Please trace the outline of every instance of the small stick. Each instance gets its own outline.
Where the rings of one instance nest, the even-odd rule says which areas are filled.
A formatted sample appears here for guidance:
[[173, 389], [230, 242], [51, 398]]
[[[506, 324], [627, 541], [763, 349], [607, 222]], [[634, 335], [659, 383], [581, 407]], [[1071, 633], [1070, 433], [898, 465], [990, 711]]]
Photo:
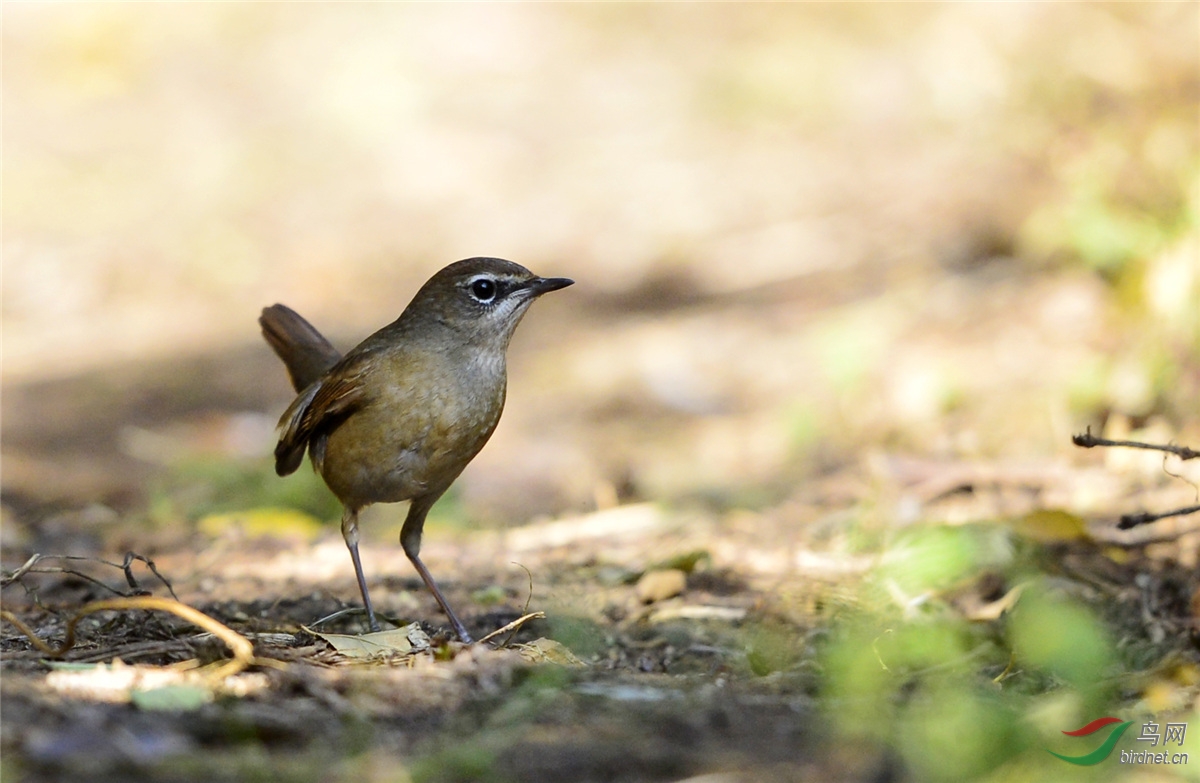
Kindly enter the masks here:
[[141, 594], [149, 594], [138, 583], [133, 574], [131, 566], [135, 560], [144, 563], [147, 567], [166, 587], [174, 599], [178, 600], [172, 585], [157, 569], [153, 560], [129, 550], [125, 555], [122, 566], [127, 582], [131, 588]]
[[148, 595], [147, 591], [140, 586], [133, 574], [131, 566], [134, 561], [144, 562], [150, 571], [165, 585], [173, 598], [178, 599], [169, 580], [158, 571], [154, 562], [146, 557], [131, 551], [126, 553], [122, 563], [116, 563], [100, 558], [84, 556], [34, 554], [21, 566], [11, 573], [0, 576], [0, 587], [5, 587], [20, 580], [28, 573], [63, 573], [88, 581], [119, 596], [127, 596], [123, 592], [108, 585], [96, 578], [72, 569], [60, 567], [49, 567], [35, 568], [34, 566], [44, 560], [76, 561], [97, 563], [120, 569], [124, 572], [127, 584], [134, 591], [134, 595]]
[[476, 644], [482, 644], [496, 637], [509, 631], [514, 631], [530, 620], [535, 619], [545, 619], [545, 612], [537, 611], [525, 615], [488, 634], [476, 642]]
[[[522, 564], [511, 561], [516, 565], [524, 570], [527, 574], [529, 582], [529, 588], [526, 602], [523, 608], [523, 613], [528, 613], [530, 602], [531, 604], [533, 589], [533, 579], [532, 572]], [[508, 647], [512, 640], [515, 636], [519, 628], [514, 628], [511, 634], [502, 642], [497, 647], [504, 648]]]
[[0, 587], [8, 585], [20, 579], [41, 560], [42, 555], [35, 553], [21, 566], [13, 572], [0, 578]]
[[212, 672], [209, 676], [216, 680], [238, 673], [254, 663], [253, 645], [248, 639], [207, 615], [192, 607], [174, 600], [151, 596], [138, 596], [101, 600], [86, 604], [68, 621], [65, 641], [55, 649], [41, 639], [18, 618], [8, 610], [0, 610], [0, 619], [6, 620], [28, 637], [38, 650], [51, 657], [60, 658], [75, 645], [75, 628], [80, 619], [92, 613], [108, 610], [141, 609], [160, 610], [172, 613], [211, 633], [225, 643], [233, 654], [233, 659]]
[[1186, 515], [1200, 511], [1200, 505], [1196, 505], [1156, 514], [1144, 512], [1135, 514], [1127, 514], [1120, 517], [1118, 524], [1118, 529], [1125, 530], [1162, 519], [1174, 516]]
[[1161, 451], [1173, 454], [1184, 460], [1194, 459], [1200, 456], [1200, 452], [1187, 447], [1170, 444], [1155, 444], [1126, 440], [1113, 440], [1095, 437], [1091, 434], [1089, 425], [1084, 434], [1071, 436], [1074, 445], [1085, 448], [1092, 448], [1098, 446], [1117, 446]]
[[[23, 565], [20, 570], [20, 577], [29, 574], [66, 574], [91, 583], [105, 590], [118, 596], [127, 597], [125, 593], [88, 574], [69, 568], [51, 566], [27, 569]], [[5, 580], [3, 586], [7, 586], [14, 580]], [[58, 556], [46, 556], [41, 559], [46, 559]]]
[[[1076, 446], [1087, 448], [1098, 446], [1112, 446], [1136, 448], [1160, 451], [1177, 456], [1184, 461], [1200, 457], [1200, 452], [1187, 447], [1170, 444], [1153, 444], [1135, 441], [1098, 438], [1092, 435], [1088, 426], [1084, 434], [1072, 436], [1072, 441]], [[1156, 514], [1146, 512], [1122, 515], [1118, 523], [1118, 529], [1126, 530], [1166, 518], [1194, 513], [1200, 510], [1200, 505], [1196, 505]], [[1170, 476], [1179, 477], [1166, 471]], [[1166, 457], [1164, 457], [1164, 470]]]

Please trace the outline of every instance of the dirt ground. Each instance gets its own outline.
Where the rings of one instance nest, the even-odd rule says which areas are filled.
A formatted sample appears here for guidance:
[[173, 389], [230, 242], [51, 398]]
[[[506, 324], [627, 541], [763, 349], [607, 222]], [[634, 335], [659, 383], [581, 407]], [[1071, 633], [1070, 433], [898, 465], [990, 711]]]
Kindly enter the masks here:
[[[248, 671], [202, 687], [175, 666], [227, 660], [227, 650], [191, 623], [162, 612], [109, 611], [81, 620], [77, 645], [61, 659], [90, 667], [74, 671], [50, 660], [10, 625], [3, 636], [5, 773], [27, 780], [331, 780], [888, 780], [926, 777], [883, 738], [844, 733], [838, 717], [864, 695], [830, 693], [836, 640], [866, 612], [899, 619], [929, 600], [986, 636], [1006, 634], [1005, 602], [1031, 568], [1094, 609], [1141, 667], [1123, 674], [1125, 705], [1158, 687], [1176, 705], [1196, 688], [1186, 679], [1200, 660], [1194, 641], [1194, 532], [1178, 519], [1123, 533], [1114, 527], [1117, 510], [1165, 509], [1194, 502], [1192, 486], [1169, 478], [1156, 455], [1130, 465], [1118, 455], [1068, 450], [1056, 459], [957, 459], [874, 449], [861, 459], [827, 454], [793, 490], [763, 487], [757, 500], [697, 494], [654, 503], [634, 485], [597, 489], [592, 511], [566, 511], [524, 524], [494, 523], [483, 530], [446, 516], [433, 520], [423, 554], [477, 639], [533, 610], [546, 616], [470, 650], [458, 645], [398, 546], [399, 509], [369, 517], [363, 554], [377, 607], [396, 625], [419, 621], [432, 647], [363, 661], [338, 654], [311, 632], [361, 634], [366, 630], [361, 613], [317, 622], [359, 602], [350, 564], [335, 526], [289, 508], [251, 503], [271, 465], [260, 456], [234, 460], [239, 481], [184, 461], [169, 481], [159, 469], [128, 470], [134, 459], [67, 438], [40, 440], [52, 421], [70, 432], [74, 416], [96, 431], [128, 422], [194, 439], [209, 437], [229, 414], [207, 413], [194, 396], [177, 412], [171, 385], [124, 378], [129, 386], [164, 400], [163, 411], [134, 398], [112, 406], [103, 373], [6, 392], [6, 402], [47, 425], [37, 435], [40, 461], [82, 465], [109, 504], [42, 503], [14, 492], [5, 501], [5, 569], [11, 575], [33, 552], [50, 555], [4, 587], [4, 604], [45, 640], [61, 641], [67, 620], [90, 601], [132, 594], [172, 595], [253, 641], [256, 659]], [[890, 569], [905, 550], [903, 530], [914, 526], [953, 530], [983, 526], [1017, 556], [982, 555], [948, 582], [905, 596], [905, 575]], [[200, 703], [139, 704], [130, 694], [165, 686], [122, 679], [132, 668], [176, 671], [166, 685], [200, 690]], [[209, 358], [194, 365], [238, 390], [237, 372], [279, 371], [261, 349], [255, 361], [232, 360], [216, 374]], [[242, 511], [193, 512], [183, 525], [178, 508], [207, 508], [213, 486], [235, 488]], [[968, 667], [984, 681], [1005, 675], [1007, 657], [993, 649]], [[129, 564], [136, 588], [120, 572], [127, 550], [152, 558], [159, 578], [137, 559]], [[1067, 510], [1085, 504], [1105, 510], [1087, 519]], [[148, 377], [185, 377], [151, 365]], [[530, 645], [552, 639], [571, 654]], [[79, 388], [101, 389], [90, 408]], [[955, 555], [934, 544], [935, 562]], [[156, 500], [142, 493], [157, 480]]]
[[[1145, 749], [1144, 723], [1194, 723], [1200, 712], [1200, 533], [1195, 512], [1120, 530], [1121, 515], [1196, 506], [1200, 461], [1188, 453], [1072, 445], [1078, 433], [1200, 448], [1199, 48], [1194, 3], [955, 5], [191, 5], [4, 8], [5, 185], [0, 674], [0, 773], [10, 781], [736, 781], [1063, 780], [1065, 761], [1100, 744], [1062, 736], [1104, 714], [1132, 723], [1098, 775], [1123, 780], [1119, 751]], [[431, 514], [421, 555], [476, 639], [539, 612], [482, 644], [461, 646], [398, 546], [403, 505], [364, 511], [363, 566], [389, 635], [371, 648], [333, 497], [308, 469], [282, 480], [271, 469], [275, 422], [292, 397], [284, 371], [257, 334], [258, 309], [279, 300], [299, 309], [344, 350], [396, 315], [420, 282], [449, 260], [489, 252], [578, 282], [533, 306], [511, 346], [508, 406], [496, 435]], [[1140, 780], [1194, 779], [1193, 765], [1143, 765]], [[1190, 732], [1177, 748], [1200, 758], [1200, 739]]]

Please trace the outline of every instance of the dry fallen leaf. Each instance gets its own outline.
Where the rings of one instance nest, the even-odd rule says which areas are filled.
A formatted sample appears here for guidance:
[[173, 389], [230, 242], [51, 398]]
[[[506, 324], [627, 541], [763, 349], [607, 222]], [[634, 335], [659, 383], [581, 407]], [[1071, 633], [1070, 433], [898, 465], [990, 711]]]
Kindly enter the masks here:
[[400, 628], [361, 635], [323, 634], [307, 628], [305, 630], [329, 643], [339, 653], [354, 660], [366, 660], [406, 655], [427, 650], [430, 646], [429, 638], [421, 629], [419, 623], [412, 623]]
[[586, 666], [586, 663], [573, 654], [568, 648], [556, 641], [542, 637], [527, 644], [518, 645], [517, 649], [523, 659], [531, 663], [552, 663], [567, 666]]

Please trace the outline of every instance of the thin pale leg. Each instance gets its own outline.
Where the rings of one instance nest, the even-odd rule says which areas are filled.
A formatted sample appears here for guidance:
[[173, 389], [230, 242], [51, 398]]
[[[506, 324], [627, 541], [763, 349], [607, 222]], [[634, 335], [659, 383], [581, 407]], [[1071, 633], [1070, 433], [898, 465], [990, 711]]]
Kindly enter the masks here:
[[342, 521], [342, 534], [351, 555], [358, 583], [368, 618], [369, 626], [372, 632], [378, 632], [380, 628], [373, 608], [360, 558], [358, 544], [359, 538], [357, 518], [357, 510], [346, 507], [344, 513]]
[[419, 557], [419, 551], [425, 518], [428, 511], [441, 494], [413, 499], [401, 532], [401, 544], [407, 556], [449, 620], [454, 630], [463, 643], [471, 644], [473, 640], [442, 594], [429, 571]]

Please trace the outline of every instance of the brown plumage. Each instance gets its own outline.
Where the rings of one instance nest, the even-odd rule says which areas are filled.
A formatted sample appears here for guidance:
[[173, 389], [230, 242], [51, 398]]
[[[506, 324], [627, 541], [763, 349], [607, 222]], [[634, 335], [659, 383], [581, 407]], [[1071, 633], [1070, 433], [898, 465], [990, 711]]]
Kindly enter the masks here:
[[490, 258], [472, 258], [449, 265], [427, 281], [397, 320], [376, 332], [342, 357], [308, 322], [281, 304], [264, 309], [260, 322], [266, 339], [285, 364], [299, 394], [280, 419], [280, 438], [275, 450], [276, 470], [281, 476], [296, 471], [306, 454], [345, 508], [342, 525], [372, 630], [378, 629], [358, 554], [357, 514], [362, 507], [377, 502], [412, 501], [401, 534], [402, 547], [464, 642], [471, 640], [418, 556], [425, 514], [487, 442], [502, 414], [506, 391], [505, 352], [517, 325], [534, 298], [573, 283], [565, 278], [540, 278], [513, 262]]

